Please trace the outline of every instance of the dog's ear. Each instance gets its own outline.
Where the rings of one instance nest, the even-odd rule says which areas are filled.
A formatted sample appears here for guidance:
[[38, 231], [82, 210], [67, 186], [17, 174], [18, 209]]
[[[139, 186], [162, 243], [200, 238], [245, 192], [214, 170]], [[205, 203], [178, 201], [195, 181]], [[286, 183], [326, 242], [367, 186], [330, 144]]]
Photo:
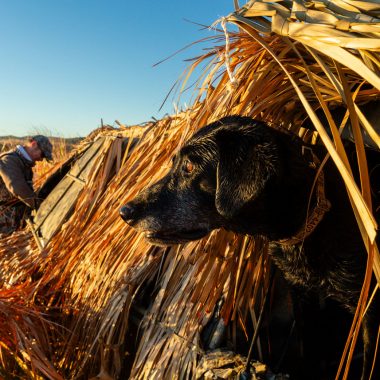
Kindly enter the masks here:
[[222, 129], [216, 136], [216, 140], [219, 150], [219, 161], [217, 166], [216, 207], [219, 213], [227, 218], [230, 218], [237, 214], [245, 204], [257, 198], [262, 192], [270, 177], [275, 174], [277, 165], [277, 149], [271, 134], [264, 125], [260, 125], [260, 128], [253, 129], [249, 127], [242, 129]]

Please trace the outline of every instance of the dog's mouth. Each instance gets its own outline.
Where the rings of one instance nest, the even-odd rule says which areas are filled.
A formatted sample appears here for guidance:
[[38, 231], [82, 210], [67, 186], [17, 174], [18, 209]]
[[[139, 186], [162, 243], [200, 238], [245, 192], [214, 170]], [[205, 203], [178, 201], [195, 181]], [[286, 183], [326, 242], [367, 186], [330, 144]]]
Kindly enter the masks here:
[[168, 245], [184, 243], [200, 239], [207, 235], [210, 230], [203, 228], [201, 229], [188, 230], [172, 231], [156, 231], [152, 232], [150, 231], [145, 233], [146, 239], [151, 243], [161, 245]]

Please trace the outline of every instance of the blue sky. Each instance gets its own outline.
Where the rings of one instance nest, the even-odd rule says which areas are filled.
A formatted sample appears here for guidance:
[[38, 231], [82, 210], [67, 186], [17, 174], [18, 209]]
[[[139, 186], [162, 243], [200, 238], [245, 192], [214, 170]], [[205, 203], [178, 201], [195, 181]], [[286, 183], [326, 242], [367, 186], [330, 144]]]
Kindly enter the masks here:
[[22, 136], [39, 132], [62, 136], [84, 136], [100, 125], [100, 118], [106, 124], [113, 124], [116, 119], [129, 125], [147, 121], [153, 117], [158, 118], [173, 111], [172, 97], [162, 111], [158, 111], [161, 104], [173, 84], [188, 65], [184, 60], [200, 54], [205, 45], [195, 46], [155, 67], [154, 64], [189, 44], [215, 33], [188, 22], [184, 19], [210, 26], [217, 18], [230, 14], [234, 9], [233, 0], [192, 0], [180, 1], [158, 0], [144, 1], [110, 0], [0, 0], [0, 52], [0, 134]]

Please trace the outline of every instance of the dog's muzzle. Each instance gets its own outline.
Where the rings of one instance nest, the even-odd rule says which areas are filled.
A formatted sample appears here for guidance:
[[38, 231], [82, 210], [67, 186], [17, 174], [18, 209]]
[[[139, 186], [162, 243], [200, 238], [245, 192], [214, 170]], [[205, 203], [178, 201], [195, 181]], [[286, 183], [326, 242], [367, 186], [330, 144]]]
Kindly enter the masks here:
[[134, 217], [135, 213], [135, 209], [132, 205], [127, 203], [127, 204], [122, 207], [121, 208], [119, 212], [122, 219], [128, 224], [132, 226], [135, 224], [135, 219]]

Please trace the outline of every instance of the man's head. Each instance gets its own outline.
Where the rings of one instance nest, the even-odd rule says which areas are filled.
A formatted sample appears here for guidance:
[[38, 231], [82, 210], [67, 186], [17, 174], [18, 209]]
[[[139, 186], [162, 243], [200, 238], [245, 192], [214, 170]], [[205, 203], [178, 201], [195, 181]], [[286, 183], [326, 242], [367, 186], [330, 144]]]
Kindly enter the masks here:
[[30, 157], [34, 162], [43, 160], [44, 158], [51, 162], [53, 158], [52, 153], [53, 148], [51, 143], [47, 137], [42, 135], [37, 135], [31, 137], [25, 148]]

